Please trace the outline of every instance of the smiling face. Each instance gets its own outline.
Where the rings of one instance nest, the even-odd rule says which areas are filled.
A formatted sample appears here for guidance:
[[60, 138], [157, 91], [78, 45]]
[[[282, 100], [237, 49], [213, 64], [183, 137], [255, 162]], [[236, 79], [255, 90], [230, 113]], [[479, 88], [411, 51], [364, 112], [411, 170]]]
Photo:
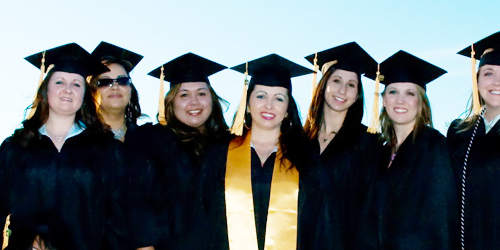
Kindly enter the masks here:
[[191, 127], [200, 129], [204, 128], [205, 123], [211, 114], [212, 112], [212, 97], [207, 83], [203, 82], [186, 82], [181, 84], [179, 90], [174, 99], [174, 113], [176, 118], [181, 122]]
[[479, 69], [478, 76], [478, 90], [480, 95], [484, 101], [486, 107], [486, 111], [490, 117], [496, 117], [500, 112], [500, 66], [496, 65], [484, 65]]
[[[111, 85], [103, 86], [98, 88], [98, 91], [101, 97], [101, 102], [100, 106], [101, 110], [105, 112], [110, 110], [117, 109], [125, 112], [126, 107], [130, 100], [131, 96], [131, 85], [120, 85], [115, 82]], [[100, 75], [99, 75], [98, 79], [116, 79], [122, 77], [129, 77], [123, 66], [117, 63], [113, 63], [106, 66], [111, 70]]]
[[248, 106], [252, 120], [252, 127], [256, 126], [261, 129], [270, 130], [276, 129], [280, 130], [281, 123], [285, 117], [289, 103], [288, 90], [283, 87], [272, 87], [261, 85], [256, 85], [250, 96], [248, 102]]
[[85, 90], [85, 79], [79, 74], [56, 71], [49, 80], [47, 92], [47, 98], [49, 106], [49, 116], [54, 114], [66, 116], [69, 115], [75, 115], [77, 111], [81, 108], [83, 101]]
[[358, 77], [356, 73], [349, 71], [338, 69], [332, 73], [326, 84], [325, 95], [325, 100], [324, 109], [325, 111], [329, 109], [341, 113], [346, 112], [357, 99], [358, 97]]
[[392, 83], [388, 85], [384, 91], [383, 100], [383, 104], [386, 110], [389, 117], [395, 125], [407, 125], [413, 127], [416, 121], [417, 113], [420, 107], [417, 86], [416, 84], [407, 82], [400, 82], [398, 83]]

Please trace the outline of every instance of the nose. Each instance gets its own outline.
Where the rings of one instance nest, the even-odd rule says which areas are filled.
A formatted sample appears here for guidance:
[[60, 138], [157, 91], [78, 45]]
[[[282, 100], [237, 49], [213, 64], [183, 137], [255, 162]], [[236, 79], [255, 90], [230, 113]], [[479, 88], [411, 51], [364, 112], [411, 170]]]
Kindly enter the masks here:
[[398, 94], [396, 98], [396, 102], [399, 103], [404, 103], [405, 97], [402, 95]]
[[119, 85], [116, 79], [113, 79], [113, 82], [111, 83], [110, 88], [118, 88]]
[[190, 95], [189, 104], [192, 105], [197, 105], [199, 103], [198, 96], [196, 95], [192, 95], [191, 97]]
[[347, 92], [347, 84], [340, 84], [339, 89], [339, 93], [344, 94]]

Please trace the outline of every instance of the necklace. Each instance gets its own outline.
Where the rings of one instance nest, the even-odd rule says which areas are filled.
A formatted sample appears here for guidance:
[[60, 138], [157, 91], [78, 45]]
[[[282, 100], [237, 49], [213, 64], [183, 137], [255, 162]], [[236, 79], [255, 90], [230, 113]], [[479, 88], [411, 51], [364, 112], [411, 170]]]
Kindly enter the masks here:
[[338, 133], [335, 131], [333, 131], [328, 134], [326, 135], [325, 136], [323, 140], [323, 142], [326, 142], [330, 139], [328, 137], [333, 134], [334, 135]]
[[125, 131], [126, 127], [125, 123], [117, 130], [113, 130], [112, 128], [113, 135], [114, 133], [114, 137], [115, 139], [119, 139], [121, 138], [125, 135]]

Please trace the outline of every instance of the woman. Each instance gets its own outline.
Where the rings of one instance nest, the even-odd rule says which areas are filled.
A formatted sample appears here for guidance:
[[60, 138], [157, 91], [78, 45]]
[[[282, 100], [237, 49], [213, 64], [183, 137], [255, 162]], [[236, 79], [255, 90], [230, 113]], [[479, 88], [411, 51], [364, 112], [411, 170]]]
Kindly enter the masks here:
[[[498, 95], [500, 88], [500, 31], [473, 44], [473, 50], [469, 47], [459, 52], [460, 54], [480, 60], [479, 69], [477, 73], [477, 87], [479, 100], [478, 104], [482, 105], [482, 112], [475, 112], [472, 108], [469, 112], [469, 117], [463, 120], [455, 120], [450, 126], [448, 133], [448, 142], [452, 156], [454, 171], [457, 177], [457, 186], [462, 190], [461, 197], [461, 219], [462, 224], [461, 239], [462, 247], [469, 249], [498, 249], [500, 245], [500, 217], [497, 212], [500, 208], [498, 201], [500, 197], [499, 185], [500, 175], [500, 122], [500, 99]], [[470, 53], [475, 50], [475, 55]]]
[[[403, 51], [399, 51], [380, 64], [381, 82], [386, 86], [383, 93], [383, 107], [380, 117], [382, 132], [380, 136], [384, 144], [380, 152], [380, 158], [373, 167], [377, 169], [377, 173], [365, 204], [362, 224], [359, 230], [360, 236], [356, 242], [358, 249], [457, 249], [456, 233], [456, 195], [450, 161], [444, 136], [432, 128], [431, 112], [429, 102], [425, 92], [425, 85], [447, 72], [439, 68]], [[371, 78], [375, 78], [374, 71], [366, 75]]]
[[[207, 179], [203, 189], [205, 193], [204, 198], [212, 222], [211, 249], [262, 249], [272, 247], [279, 249], [293, 249], [300, 245], [297, 229], [301, 223], [299, 215], [303, 203], [299, 201], [299, 171], [306, 168], [307, 153], [304, 146], [305, 141], [296, 104], [291, 93], [291, 77], [303, 75], [312, 72], [275, 54], [273, 54], [248, 62], [248, 74], [252, 76], [248, 88], [246, 99], [240, 109], [245, 112], [243, 136], [234, 138], [226, 149], [225, 153], [214, 154], [205, 167]], [[242, 73], [246, 71], [246, 63], [232, 68]], [[236, 118], [234, 124], [238, 123]]]
[[90, 83], [97, 87], [99, 99], [100, 99], [99, 111], [105, 121], [112, 129], [115, 138], [123, 142], [125, 141], [127, 130], [134, 130], [137, 126], [137, 120], [141, 115], [138, 93], [131, 80], [130, 73], [137, 64], [142, 60], [143, 56], [116, 46], [105, 42], [101, 42], [92, 53], [93, 56], [101, 61], [105, 66], [109, 68], [109, 71], [103, 73], [92, 77]]
[[97, 98], [100, 104], [98, 110], [105, 122], [110, 126], [115, 138], [124, 143], [127, 154], [127, 158], [128, 166], [126, 170], [127, 181], [124, 193], [128, 195], [126, 203], [121, 206], [130, 209], [128, 217], [131, 225], [131, 231], [133, 232], [129, 238], [131, 246], [140, 247], [147, 246], [154, 243], [154, 233], [152, 227], [153, 223], [151, 218], [148, 217], [147, 207], [140, 207], [146, 203], [146, 198], [145, 194], [149, 193], [147, 190], [151, 189], [151, 181], [152, 170], [150, 165], [144, 155], [137, 154], [137, 146], [133, 143], [125, 142], [126, 138], [135, 137], [140, 137], [141, 133], [137, 128], [137, 119], [142, 115], [139, 103], [138, 93], [131, 80], [130, 73], [137, 64], [142, 60], [143, 56], [122, 48], [102, 41], [92, 52], [93, 56], [110, 70], [100, 74], [93, 75], [90, 81], [91, 85], [97, 88]]
[[[311, 204], [310, 210], [311, 218], [309, 231], [314, 232], [314, 236], [310, 237], [310, 247], [316, 249], [350, 249], [350, 244], [353, 240], [354, 221], [360, 216], [359, 206], [366, 194], [369, 180], [372, 175], [370, 169], [363, 169], [366, 165], [361, 161], [370, 159], [369, 154], [373, 150], [368, 150], [368, 142], [376, 142], [374, 135], [367, 134], [367, 127], [361, 124], [364, 102], [361, 78], [362, 73], [376, 70], [378, 63], [355, 42], [352, 42], [305, 57], [313, 64], [315, 57], [324, 74], [315, 91], [305, 126], [305, 133], [311, 142], [316, 168], [312, 176], [321, 188], [321, 192], [316, 193], [307, 204]], [[363, 181], [357, 180], [363, 176]]]
[[33, 116], [23, 121], [23, 127], [15, 131], [13, 135], [5, 140], [0, 148], [0, 218], [3, 222], [10, 213], [12, 231], [10, 241], [12, 249], [18, 249], [24, 242], [23, 232], [16, 229], [32, 223], [34, 218], [42, 214], [46, 230], [50, 232], [52, 246], [61, 249], [122, 249], [126, 244], [122, 229], [123, 218], [119, 216], [117, 188], [122, 175], [119, 171], [122, 167], [122, 152], [106, 126], [97, 118], [96, 107], [92, 94], [92, 89], [85, 80], [85, 76], [102, 73], [107, 70], [103, 65], [93, 59], [90, 54], [76, 44], [72, 43], [55, 48], [27, 57], [26, 60], [43, 70], [46, 65], [50, 65], [47, 75], [41, 83], [31, 108], [36, 109]]
[[206, 218], [202, 208], [200, 193], [201, 173], [201, 163], [205, 156], [207, 148], [226, 139], [228, 135], [228, 129], [223, 117], [223, 112], [221, 104], [223, 100], [217, 96], [210, 84], [208, 77], [226, 68], [226, 67], [201, 57], [192, 53], [188, 53], [173, 60], [152, 71], [149, 75], [165, 79], [170, 82], [170, 89], [165, 98], [165, 116], [166, 125], [161, 124], [141, 126], [140, 129], [151, 133], [133, 141], [141, 141], [140, 146], [150, 158], [155, 169], [155, 193], [152, 199], [152, 205], [156, 217], [158, 231], [160, 238], [154, 249], [204, 249], [207, 234], [210, 229], [207, 227]]

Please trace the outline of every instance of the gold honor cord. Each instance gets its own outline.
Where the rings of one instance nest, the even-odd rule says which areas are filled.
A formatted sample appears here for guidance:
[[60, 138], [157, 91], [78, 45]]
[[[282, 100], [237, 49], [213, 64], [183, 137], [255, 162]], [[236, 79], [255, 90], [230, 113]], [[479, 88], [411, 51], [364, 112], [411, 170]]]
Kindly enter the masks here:
[[162, 125], [166, 125], [165, 113], [165, 109], [164, 82], [164, 68], [162, 64], [161, 68], [160, 81], [159, 99], [158, 118], [158, 122]]
[[6, 220], [3, 231], [3, 241], [2, 250], [3, 250], [8, 247], [9, 242], [9, 238], [11, 234], [11, 230], [9, 229], [10, 223], [10, 219], [11, 215], [9, 214], [6, 218]]
[[[229, 244], [230, 249], [243, 249], [254, 250], [258, 249], [253, 201], [251, 177], [251, 150], [250, 146], [251, 132], [249, 131], [241, 144], [241, 136], [230, 143], [227, 159], [225, 182], [225, 188], [226, 210]], [[271, 186], [269, 209], [266, 228], [265, 245], [265, 250], [278, 249], [296, 249], [297, 235], [299, 179], [299, 173], [294, 169], [287, 170], [291, 165], [289, 161], [285, 161], [285, 166], [281, 166], [281, 150], [278, 151], [275, 161]]]

